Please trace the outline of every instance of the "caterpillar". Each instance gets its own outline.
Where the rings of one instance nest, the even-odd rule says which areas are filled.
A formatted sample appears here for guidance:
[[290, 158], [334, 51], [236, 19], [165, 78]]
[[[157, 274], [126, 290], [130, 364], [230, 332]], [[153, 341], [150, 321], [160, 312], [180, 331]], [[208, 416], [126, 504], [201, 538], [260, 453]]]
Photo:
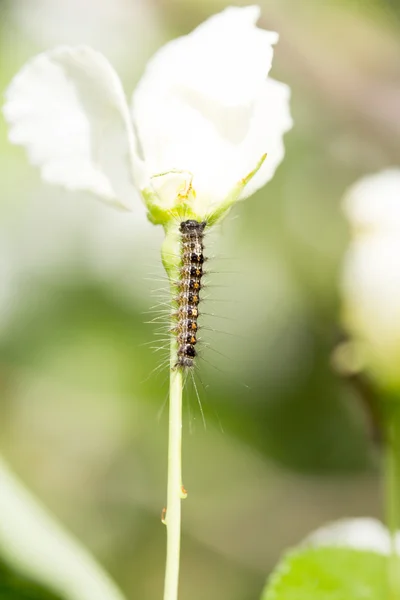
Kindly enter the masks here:
[[187, 220], [180, 223], [179, 230], [181, 238], [181, 263], [177, 285], [177, 295], [175, 299], [177, 307], [176, 315], [177, 323], [174, 331], [177, 337], [177, 359], [175, 367], [183, 370], [193, 367], [197, 353], [195, 348], [197, 341], [200, 293], [202, 287], [203, 265], [205, 260], [203, 252], [204, 248], [203, 241], [206, 221]]

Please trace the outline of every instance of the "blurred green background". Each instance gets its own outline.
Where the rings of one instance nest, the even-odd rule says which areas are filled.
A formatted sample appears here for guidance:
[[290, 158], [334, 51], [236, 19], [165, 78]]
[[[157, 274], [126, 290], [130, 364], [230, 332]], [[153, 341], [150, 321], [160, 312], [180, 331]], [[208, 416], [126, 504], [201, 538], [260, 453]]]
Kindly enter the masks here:
[[[348, 232], [339, 207], [344, 190], [359, 176], [400, 162], [400, 2], [396, 0], [261, 0], [261, 26], [280, 32], [272, 75], [291, 85], [294, 128], [286, 137], [286, 157], [272, 182], [236, 209], [213, 238], [209, 296], [204, 336], [212, 347], [204, 347], [197, 381], [206, 427], [192, 386], [188, 384], [185, 402], [184, 482], [189, 494], [183, 506], [181, 600], [253, 600], [259, 597], [265, 579], [284, 549], [299, 542], [311, 529], [340, 516], [381, 515], [378, 449], [372, 439], [368, 415], [354, 388], [332, 371], [332, 351], [341, 339], [339, 281]], [[0, 125], [0, 449], [17, 474], [46, 506], [87, 546], [111, 574], [129, 599], [151, 600], [162, 596], [166, 534], [159, 517], [166, 500], [167, 371], [151, 374], [165, 356], [151, 349], [156, 327], [146, 323], [162, 273], [159, 257], [162, 232], [147, 223], [141, 205], [133, 215], [115, 212], [88, 196], [44, 185], [22, 149], [9, 146], [3, 119]], [[86, 43], [103, 52], [117, 68], [129, 96], [151, 54], [170, 38], [186, 33], [228, 3], [212, 0], [4, 0], [0, 2], [0, 86], [3, 91], [14, 74], [30, 56], [60, 43]]]

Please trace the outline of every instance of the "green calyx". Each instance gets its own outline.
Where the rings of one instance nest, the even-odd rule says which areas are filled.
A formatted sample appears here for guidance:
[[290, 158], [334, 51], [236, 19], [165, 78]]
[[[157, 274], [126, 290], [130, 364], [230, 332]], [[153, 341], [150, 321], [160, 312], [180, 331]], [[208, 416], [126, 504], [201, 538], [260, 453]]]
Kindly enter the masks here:
[[236, 184], [227, 197], [212, 209], [200, 211], [201, 204], [195, 202], [195, 195], [190, 185], [185, 194], [178, 194], [172, 207], [163, 206], [158, 195], [153, 189], [147, 188], [141, 191], [146, 204], [149, 220], [154, 224], [163, 226], [166, 233], [161, 252], [162, 261], [172, 287], [179, 278], [179, 271], [181, 259], [180, 254], [180, 239], [179, 224], [183, 221], [191, 219], [198, 221], [206, 221], [208, 227], [212, 226], [221, 221], [228, 213], [232, 207], [239, 199], [244, 188], [259, 170], [267, 155], [263, 155], [254, 170]]
[[[247, 176], [243, 178], [236, 184], [228, 195], [221, 202], [213, 204], [211, 207], [207, 204], [203, 205], [197, 199], [190, 183], [185, 193], [177, 193], [175, 200], [170, 205], [166, 205], [160, 199], [159, 195], [154, 188], [149, 187], [142, 190], [142, 196], [147, 207], [149, 220], [154, 224], [163, 226], [167, 234], [171, 227], [176, 227], [176, 224], [184, 220], [193, 219], [199, 221], [206, 221], [208, 226], [214, 225], [223, 219], [228, 213], [234, 204], [239, 200], [243, 190], [249, 182], [259, 170], [268, 155], [264, 154], [254, 169]], [[180, 172], [170, 171], [171, 174]]]

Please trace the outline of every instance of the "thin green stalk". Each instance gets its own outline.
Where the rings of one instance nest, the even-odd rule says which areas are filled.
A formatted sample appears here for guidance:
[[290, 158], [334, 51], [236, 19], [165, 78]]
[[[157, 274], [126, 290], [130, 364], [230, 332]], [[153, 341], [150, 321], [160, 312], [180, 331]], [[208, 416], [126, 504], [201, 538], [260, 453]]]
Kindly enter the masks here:
[[400, 529], [400, 412], [394, 409], [387, 420], [386, 435], [386, 513], [387, 525], [390, 533], [391, 547], [388, 565], [388, 576], [389, 600], [400, 600], [400, 577], [399, 558], [396, 551], [396, 534]]
[[[167, 504], [165, 519], [167, 530], [167, 548], [164, 593], [164, 600], [178, 600], [178, 590], [180, 559], [181, 520], [181, 501], [186, 495], [182, 486], [182, 459], [181, 455], [182, 439], [182, 396], [183, 386], [182, 371], [175, 368], [177, 357], [177, 341], [175, 336], [171, 334], [170, 355], [170, 375], [168, 463]], [[179, 275], [180, 254], [179, 237], [176, 230], [172, 228], [167, 230], [162, 252], [163, 263], [171, 282], [171, 299], [175, 296], [177, 291], [174, 283]]]
[[[167, 550], [164, 593], [164, 600], [178, 600], [178, 589], [180, 558], [181, 516], [182, 484], [181, 455], [182, 429], [182, 374], [180, 370], [171, 368], [170, 377], [169, 422], [168, 468], [167, 507], [165, 522], [167, 529]], [[172, 357], [176, 358], [176, 345], [174, 339], [171, 344], [171, 351]]]

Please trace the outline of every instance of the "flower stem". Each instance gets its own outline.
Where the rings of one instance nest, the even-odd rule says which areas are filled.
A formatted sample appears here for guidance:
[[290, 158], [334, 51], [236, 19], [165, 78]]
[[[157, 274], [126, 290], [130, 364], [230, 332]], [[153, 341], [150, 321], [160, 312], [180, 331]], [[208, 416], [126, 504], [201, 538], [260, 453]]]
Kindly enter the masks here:
[[[178, 600], [178, 589], [180, 554], [182, 485], [181, 464], [182, 418], [182, 372], [171, 367], [170, 378], [169, 423], [168, 468], [167, 509], [165, 521], [167, 528], [167, 550], [164, 595], [164, 600]], [[171, 357], [177, 356], [174, 339], [171, 343]]]
[[400, 414], [398, 410], [392, 410], [387, 422], [386, 429], [386, 516], [391, 542], [391, 547], [388, 565], [388, 576], [389, 600], [400, 600], [400, 578], [399, 559], [396, 550], [396, 534], [400, 529]]

